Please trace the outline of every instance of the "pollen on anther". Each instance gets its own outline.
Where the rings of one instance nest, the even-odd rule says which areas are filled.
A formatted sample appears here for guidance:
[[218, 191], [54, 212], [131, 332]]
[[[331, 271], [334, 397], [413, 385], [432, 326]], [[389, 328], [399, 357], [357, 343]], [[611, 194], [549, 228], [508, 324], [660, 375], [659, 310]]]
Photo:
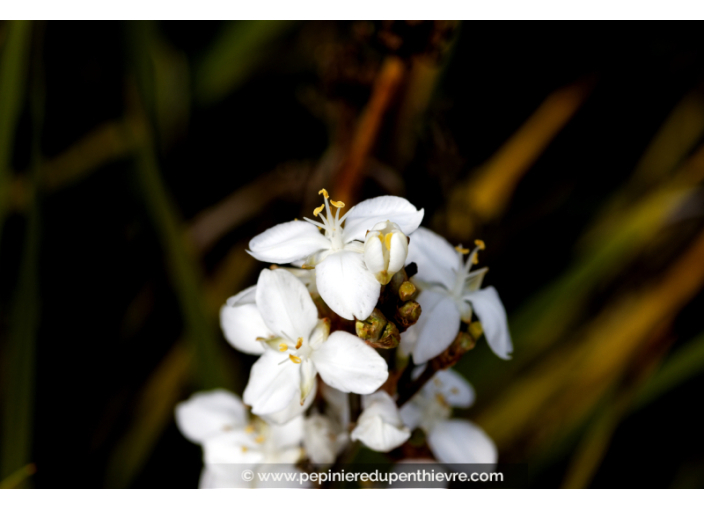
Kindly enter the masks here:
[[248, 425], [245, 429], [245, 433], [249, 434], [253, 432], [254, 432], [255, 429], [253, 425]]
[[314, 209], [313, 213], [316, 218], [325, 207], [324, 203], [323, 205], [319, 206], [318, 208]]
[[242, 452], [245, 453], [248, 451], [248, 448], [245, 446], [240, 447], [242, 448]]
[[456, 246], [455, 249], [458, 253], [460, 253], [464, 255], [468, 254], [470, 250], [466, 248], [464, 248], [460, 245], [461, 246]]
[[345, 206], [344, 202], [331, 200], [330, 202], [334, 207], [339, 208], [344, 208]]
[[265, 440], [264, 436], [262, 435], [260, 435], [255, 438], [255, 442], [259, 444], [263, 443]]
[[318, 194], [320, 195], [321, 194], [323, 195], [325, 199], [329, 199], [329, 195], [327, 191], [324, 188], [320, 190]]
[[475, 245], [479, 247], [479, 249], [484, 250], [485, 250], [485, 245], [484, 241], [480, 240], [475, 240]]
[[295, 348], [299, 350], [303, 343], [303, 338], [299, 337], [296, 344]]
[[281, 343], [280, 345], [279, 343], [279, 351], [282, 352], [286, 352], [284, 351], [288, 350], [288, 346], [284, 343]]
[[289, 358], [292, 362], [296, 364], [300, 364], [302, 362], [301, 358], [292, 354], [289, 354]]
[[479, 261], [478, 257], [478, 253], [475, 252], [473, 255], [472, 260], [472, 264], [477, 265]]

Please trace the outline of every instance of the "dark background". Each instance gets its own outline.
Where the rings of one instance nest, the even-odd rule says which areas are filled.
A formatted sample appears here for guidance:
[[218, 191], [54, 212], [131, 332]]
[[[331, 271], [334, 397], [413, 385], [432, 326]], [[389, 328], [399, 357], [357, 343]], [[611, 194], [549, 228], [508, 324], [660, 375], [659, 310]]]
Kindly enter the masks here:
[[[482, 238], [489, 246], [481, 262], [492, 267], [485, 282], [498, 288], [510, 317], [516, 352], [510, 363], [491, 356], [483, 343], [458, 365], [478, 391], [477, 405], [466, 413], [496, 439], [502, 461], [528, 464], [534, 487], [704, 487], [704, 420], [699, 412], [704, 368], [701, 277], [702, 210], [700, 145], [704, 134], [704, 45], [699, 24], [681, 24], [671, 32], [661, 24], [321, 22], [3, 23], [0, 29], [0, 127], [2, 190], [0, 257], [0, 346], [2, 354], [2, 479], [33, 462], [37, 473], [20, 483], [36, 487], [196, 487], [201, 465], [201, 449], [182, 438], [173, 421], [173, 405], [199, 389], [223, 386], [241, 393], [253, 358], [234, 352], [218, 332], [217, 310], [227, 297], [254, 283], [262, 265], [245, 255], [246, 242], [267, 227], [310, 213], [322, 186], [355, 201], [383, 194], [399, 194], [426, 211], [424, 223], [456, 243]], [[380, 125], [353, 189], [341, 185], [361, 118], [369, 113], [387, 63], [400, 61], [403, 71], [378, 116]], [[623, 332], [614, 329], [652, 318], [652, 323]], [[632, 340], [625, 356], [610, 355]], [[673, 191], [666, 205], [652, 198]], [[562, 360], [577, 367], [565, 372]]]

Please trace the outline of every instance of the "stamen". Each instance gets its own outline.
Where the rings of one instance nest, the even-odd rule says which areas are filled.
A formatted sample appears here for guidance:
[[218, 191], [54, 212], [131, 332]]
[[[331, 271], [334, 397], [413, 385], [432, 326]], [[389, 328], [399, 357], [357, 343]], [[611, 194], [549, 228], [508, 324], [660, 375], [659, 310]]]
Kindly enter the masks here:
[[253, 425], [249, 424], [245, 429], [245, 433], [249, 434], [253, 432], [254, 432], [255, 429]]
[[303, 343], [303, 338], [299, 337], [295, 347], [296, 349], [300, 349]]
[[[325, 225], [319, 222], [312, 220], [308, 218], [304, 218], [304, 220], [318, 227], [319, 228], [325, 228]], [[321, 216], [321, 219], [325, 218]]]
[[280, 352], [284, 352], [288, 350], [288, 346], [284, 343], [280, 343], [282, 344], [279, 344], [279, 350]]
[[469, 253], [470, 251], [469, 249], [465, 248], [464, 248], [460, 245], [458, 246], [456, 246], [455, 249], [458, 253], [465, 255]]
[[345, 207], [345, 205], [343, 202], [339, 201], [330, 200], [330, 203], [334, 206], [341, 209]]
[[289, 358], [293, 363], [298, 364], [302, 363], [302, 359], [299, 357], [292, 354], [289, 354]]
[[262, 435], [260, 435], [255, 438], [255, 442], [259, 444], [263, 443], [265, 440], [264, 436]]
[[321, 194], [323, 195], [325, 199], [329, 199], [329, 195], [327, 191], [324, 188], [320, 190], [318, 194], [320, 195]]
[[265, 342], [269, 340], [268, 338], [262, 337], [258, 337], [257, 336], [256, 341]]
[[455, 387], [454, 387], [450, 389], [451, 393], [455, 395], [459, 394], [459, 389]]
[[315, 209], [314, 209], [313, 213], [316, 218], [321, 212], [322, 212], [325, 207], [325, 204], [323, 204]]
[[436, 396], [437, 401], [442, 405], [448, 407], [450, 407], [449, 406], [443, 395], [439, 393], [437, 393]]
[[248, 451], [248, 448], [245, 446], [240, 447], [242, 448], [242, 452], [245, 453]]
[[481, 250], [485, 250], [485, 243], [481, 240], [475, 240], [475, 245]]

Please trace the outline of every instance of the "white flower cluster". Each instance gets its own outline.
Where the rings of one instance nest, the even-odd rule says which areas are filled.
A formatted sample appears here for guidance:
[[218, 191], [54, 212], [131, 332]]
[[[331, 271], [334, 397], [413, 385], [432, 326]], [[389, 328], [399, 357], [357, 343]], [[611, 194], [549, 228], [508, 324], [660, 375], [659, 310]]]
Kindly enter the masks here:
[[[468, 407], [474, 400], [473, 388], [454, 371], [440, 370], [399, 409], [396, 398], [407, 388], [396, 387], [399, 380], [414, 382], [414, 377], [400, 377], [408, 369], [418, 378], [424, 364], [446, 352], [475, 314], [481, 322], [489, 346], [499, 357], [508, 358], [512, 348], [503, 306], [494, 288], [479, 289], [486, 270], [470, 271], [483, 242], [472, 251], [453, 247], [438, 235], [419, 227], [424, 213], [402, 198], [387, 196], [366, 200], [340, 216], [345, 204], [333, 200], [321, 189], [324, 203], [312, 213], [316, 220], [306, 218], [278, 225], [251, 239], [248, 252], [258, 260], [294, 267], [262, 269], [257, 284], [228, 299], [220, 313], [222, 330], [229, 343], [242, 352], [260, 357], [253, 365], [242, 399], [224, 389], [198, 393], [176, 407], [177, 424], [185, 437], [203, 447], [205, 464], [200, 487], [253, 487], [258, 479], [246, 482], [237, 474], [245, 469], [265, 470], [269, 464], [286, 465], [293, 471], [306, 459], [316, 465], [332, 465], [356, 440], [375, 451], [388, 452], [406, 444], [414, 429], [422, 430], [436, 459], [447, 463], [496, 463], [497, 453], [492, 441], [481, 429], [467, 421], [451, 419], [451, 407]], [[413, 261], [419, 271], [410, 281], [404, 269]], [[355, 412], [351, 411], [350, 394], [362, 395]], [[397, 357], [389, 349], [400, 344]], [[383, 328], [385, 341], [379, 340]]]

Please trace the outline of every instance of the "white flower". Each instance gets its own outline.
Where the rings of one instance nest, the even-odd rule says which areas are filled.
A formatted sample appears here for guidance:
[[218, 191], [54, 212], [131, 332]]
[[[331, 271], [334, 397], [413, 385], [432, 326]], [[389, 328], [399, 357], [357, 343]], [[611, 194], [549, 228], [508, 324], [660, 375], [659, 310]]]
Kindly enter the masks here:
[[364, 246], [364, 260], [367, 267], [374, 275], [378, 282], [383, 285], [388, 284], [394, 274], [404, 267], [408, 251], [408, 238], [395, 223], [388, 220], [377, 224], [366, 234]]
[[[264, 322], [256, 304], [256, 284], [229, 298], [220, 310], [220, 323], [224, 336], [233, 347], [248, 354], [260, 355], [265, 352], [266, 346], [260, 340], [275, 337]], [[284, 268], [303, 282], [311, 294], [318, 294], [315, 281], [315, 271], [295, 268]]]
[[257, 284], [256, 297], [257, 307], [266, 326], [272, 332], [272, 336], [262, 339], [269, 348], [252, 367], [249, 381], [243, 395], [245, 403], [252, 406], [252, 412], [258, 415], [276, 413], [290, 405], [291, 401], [299, 401], [302, 405], [311, 392], [317, 373], [329, 385], [341, 391], [368, 394], [374, 392], [388, 378], [388, 369], [385, 361], [377, 352], [355, 336], [343, 331], [336, 331], [329, 336], [329, 321], [319, 320], [316, 308], [304, 284], [289, 272], [281, 269], [271, 270], [264, 269], [261, 273]]
[[412, 351], [414, 362], [419, 365], [444, 352], [458, 334], [461, 321], [470, 322], [473, 311], [481, 322], [486, 339], [493, 352], [502, 359], [510, 359], [510, 354], [513, 350], [505, 310], [496, 290], [492, 286], [479, 290], [487, 268], [471, 271], [478, 250], [483, 249], [483, 243], [479, 241], [465, 263], [462, 257], [469, 252], [461, 247], [453, 248], [445, 239], [425, 228], [419, 228], [413, 235], [409, 247], [408, 262], [415, 262], [419, 268], [414, 280], [422, 290], [417, 300], [423, 311], [417, 323], [408, 330], [409, 334], [405, 343], [413, 342]]
[[[392, 196], [379, 197], [361, 202], [340, 219], [340, 209], [344, 207], [343, 202], [329, 201], [327, 190], [321, 190], [325, 203], [314, 211], [316, 218], [325, 208], [325, 215], [320, 216], [321, 222], [308, 219], [284, 223], [271, 228], [252, 239], [249, 246], [249, 253], [259, 260], [280, 264], [303, 262], [304, 267], [315, 267], [317, 288], [322, 298], [335, 313], [348, 320], [365, 319], [371, 314], [379, 298], [380, 284], [364, 263], [364, 246], [360, 241], [364, 239], [367, 231], [381, 221], [390, 220], [397, 224], [402, 232], [408, 235], [417, 229], [423, 217], [423, 210], [419, 211], [405, 199]], [[330, 204], [337, 209], [334, 215], [331, 209]]]
[[411, 429], [420, 428], [426, 433], [428, 445], [438, 461], [450, 464], [495, 464], [498, 456], [496, 447], [490, 437], [479, 427], [467, 420], [451, 419], [451, 407], [467, 408], [474, 402], [474, 389], [458, 374], [451, 370], [437, 372], [413, 398], [402, 407], [400, 413], [404, 423]]
[[204, 469], [201, 476], [200, 488], [241, 487], [257, 486], [257, 476], [250, 482], [243, 481], [241, 474], [244, 469], [259, 471], [266, 464], [277, 464], [277, 469], [295, 469], [293, 465], [302, 458], [303, 420], [300, 416], [283, 426], [271, 425], [256, 418], [250, 421], [245, 406], [237, 396], [225, 390], [215, 390], [193, 394], [188, 401], [178, 404], [175, 411], [177, 425], [186, 438], [202, 446], [204, 450]]
[[351, 435], [351, 440], [358, 440], [374, 451], [385, 452], [391, 451], [404, 443], [409, 439], [411, 432], [404, 424], [394, 401], [386, 392], [380, 391], [363, 398], [363, 410]]

